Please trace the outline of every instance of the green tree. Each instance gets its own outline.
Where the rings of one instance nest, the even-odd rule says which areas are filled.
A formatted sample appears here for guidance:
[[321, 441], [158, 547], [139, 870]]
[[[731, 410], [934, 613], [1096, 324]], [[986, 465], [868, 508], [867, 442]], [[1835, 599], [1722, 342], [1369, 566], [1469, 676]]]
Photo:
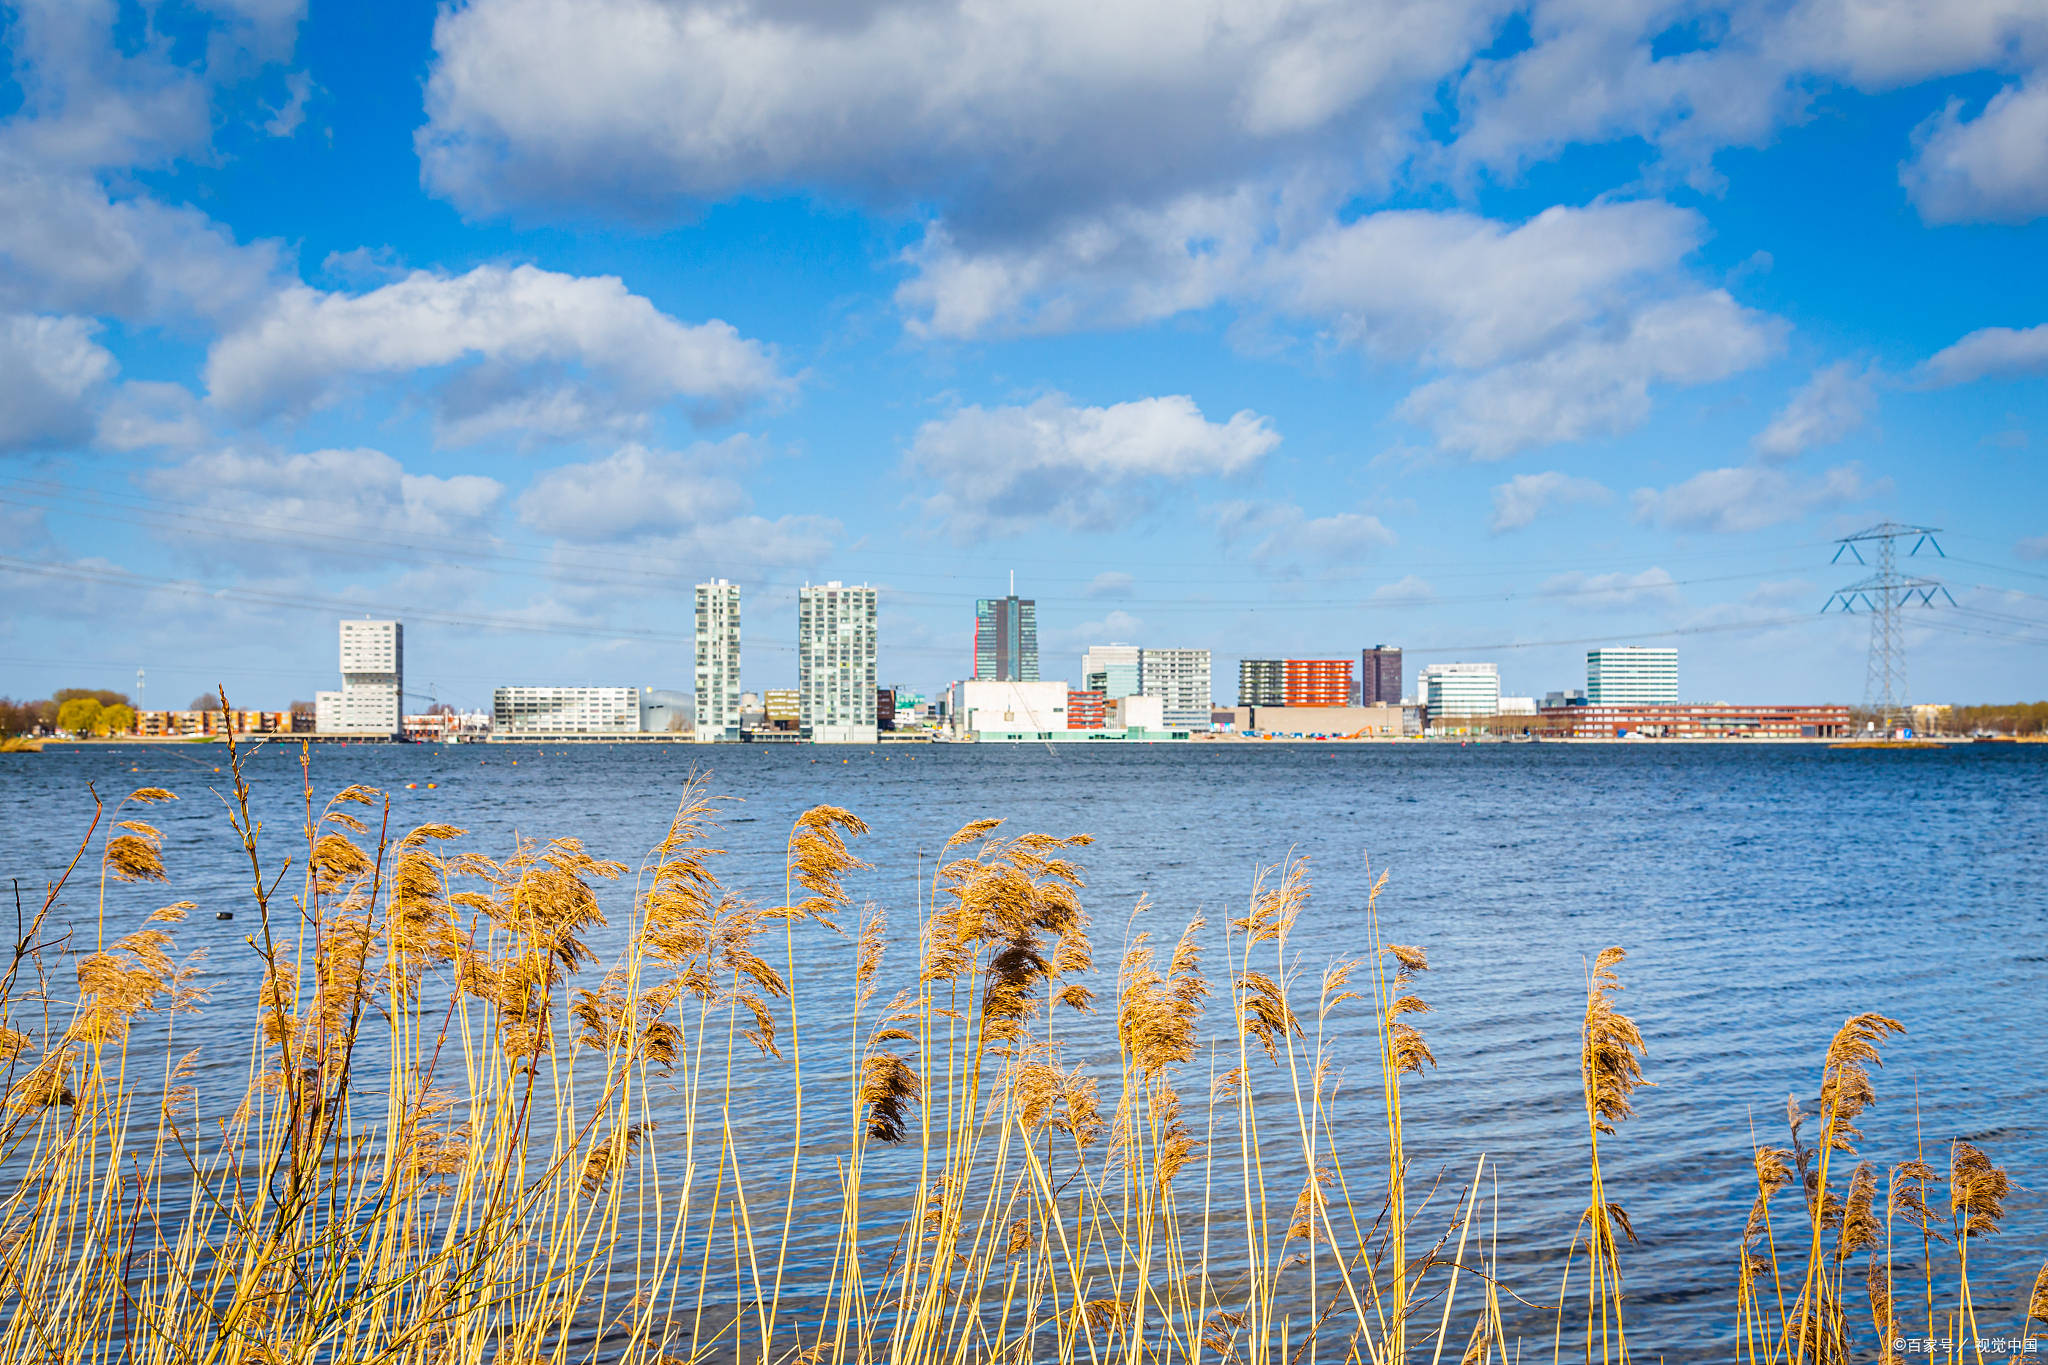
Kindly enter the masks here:
[[66, 688], [57, 690], [50, 699], [60, 708], [69, 701], [80, 699], [91, 699], [104, 708], [118, 705], [127, 706], [133, 705], [127, 694], [109, 689]]
[[105, 708], [94, 697], [74, 695], [60, 703], [57, 718], [57, 728], [63, 732], [77, 734], [90, 734], [99, 725]]
[[99, 721], [100, 729], [106, 733], [130, 733], [136, 728], [137, 718], [136, 712], [127, 704], [117, 703], [106, 707], [102, 712]]

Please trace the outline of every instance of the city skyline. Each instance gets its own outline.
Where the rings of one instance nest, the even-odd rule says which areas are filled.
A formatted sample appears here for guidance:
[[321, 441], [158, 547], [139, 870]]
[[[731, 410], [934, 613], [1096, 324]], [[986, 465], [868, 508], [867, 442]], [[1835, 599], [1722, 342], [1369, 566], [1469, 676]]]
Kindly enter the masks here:
[[[1083, 650], [1112, 640], [1210, 650], [1213, 686], [1228, 695], [1242, 659], [1352, 658], [1381, 640], [1405, 648], [1406, 666], [1491, 661], [1511, 696], [1578, 686], [1590, 647], [1681, 647], [1687, 696], [1751, 702], [1862, 701], [1865, 625], [1819, 613], [1848, 575], [1829, 562], [1835, 538], [1888, 518], [1942, 527], [1955, 606], [1908, 618], [1910, 697], [1971, 703], [2036, 695], [2048, 645], [2048, 515], [2031, 495], [2048, 429], [2047, 14], [1987, 0], [1967, 23], [1937, 7], [1796, 0], [1767, 12], [1705, 6], [1692, 24], [1454, 2], [1365, 38], [1313, 5], [1279, 5], [1240, 26], [1156, 19], [1188, 41], [1162, 48], [1040, 6], [929, 6], [932, 49], [896, 41], [906, 9], [884, 0], [832, 22], [793, 10], [728, 6], [729, 26], [682, 23], [700, 4], [615, 0], [566, 41], [549, 6], [482, 0], [457, 8], [203, 4], [147, 10], [35, 0], [7, 10], [0, 139], [0, 521], [0, 695], [148, 683], [159, 705], [225, 684], [236, 703], [279, 707], [333, 686], [335, 618], [405, 619], [406, 689], [479, 710], [502, 682], [691, 687], [694, 584], [722, 578], [747, 586], [742, 675], [796, 688], [799, 589], [808, 582], [872, 583], [881, 604], [879, 676], [930, 693], [973, 673], [964, 613], [1006, 586], [1034, 604], [1041, 677], [1073, 682]], [[653, 63], [702, 78], [641, 87], [641, 41]], [[748, 63], [750, 33], [789, 59], [771, 71]], [[566, 64], [544, 83], [522, 64], [550, 51]], [[941, 80], [941, 50], [972, 67]]]

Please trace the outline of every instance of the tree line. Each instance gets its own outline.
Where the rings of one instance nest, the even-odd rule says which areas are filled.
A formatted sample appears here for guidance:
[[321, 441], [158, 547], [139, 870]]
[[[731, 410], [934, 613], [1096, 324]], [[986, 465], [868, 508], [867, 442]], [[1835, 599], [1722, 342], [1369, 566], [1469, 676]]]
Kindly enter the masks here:
[[[0, 696], [0, 737], [58, 734], [107, 735], [134, 731], [138, 716], [128, 694], [107, 689], [61, 688], [47, 699], [18, 701]], [[186, 710], [215, 711], [222, 709], [218, 695], [207, 693], [194, 698]], [[291, 710], [311, 713], [312, 703], [294, 702]]]

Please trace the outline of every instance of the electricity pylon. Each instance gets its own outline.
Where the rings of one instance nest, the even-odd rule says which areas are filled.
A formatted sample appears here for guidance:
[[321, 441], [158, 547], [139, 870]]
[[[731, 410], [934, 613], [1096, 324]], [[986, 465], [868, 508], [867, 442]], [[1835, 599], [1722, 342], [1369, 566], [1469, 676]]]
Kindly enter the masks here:
[[1934, 607], [1937, 596], [1957, 605], [1946, 587], [1935, 578], [1899, 574], [1896, 564], [1898, 540], [1914, 539], [1906, 557], [1917, 556], [1923, 548], [1931, 548], [1938, 557], [1947, 557], [1935, 538], [1937, 528], [1884, 522], [1838, 540], [1838, 548], [1830, 563], [1838, 563], [1846, 552], [1862, 565], [1871, 565], [1860, 546], [1873, 546], [1877, 572], [1833, 592], [1822, 612], [1839, 606], [1846, 614], [1866, 610], [1872, 615], [1864, 705], [1877, 713], [1884, 731], [1890, 735], [1910, 709], [1903, 632], [1898, 612], [1908, 606]]

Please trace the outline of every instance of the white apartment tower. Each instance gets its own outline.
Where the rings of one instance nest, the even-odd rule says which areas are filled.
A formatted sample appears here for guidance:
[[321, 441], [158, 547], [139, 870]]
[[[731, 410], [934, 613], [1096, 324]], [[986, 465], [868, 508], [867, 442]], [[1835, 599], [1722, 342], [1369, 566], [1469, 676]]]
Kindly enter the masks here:
[[1211, 683], [1211, 652], [1203, 649], [1144, 649], [1140, 653], [1140, 682], [1142, 695], [1159, 698], [1162, 704], [1164, 726], [1170, 730], [1208, 731], [1211, 727], [1212, 690]]
[[1589, 705], [1675, 705], [1678, 701], [1677, 650], [1673, 648], [1630, 647], [1591, 649], [1587, 655], [1587, 701]]
[[1492, 663], [1446, 663], [1426, 666], [1418, 676], [1418, 694], [1427, 708], [1432, 724], [1441, 718], [1491, 716], [1500, 714], [1500, 691], [1497, 665]]
[[737, 741], [741, 736], [740, 636], [741, 611], [741, 587], [721, 578], [695, 586], [695, 738], [698, 742]]
[[339, 625], [339, 661], [343, 684], [340, 691], [316, 693], [316, 732], [394, 738], [402, 736], [403, 661], [402, 624], [396, 620], [344, 619]]
[[800, 728], [804, 739], [824, 743], [874, 743], [877, 739], [877, 592], [872, 586], [831, 583], [803, 586], [799, 594], [798, 649]]

